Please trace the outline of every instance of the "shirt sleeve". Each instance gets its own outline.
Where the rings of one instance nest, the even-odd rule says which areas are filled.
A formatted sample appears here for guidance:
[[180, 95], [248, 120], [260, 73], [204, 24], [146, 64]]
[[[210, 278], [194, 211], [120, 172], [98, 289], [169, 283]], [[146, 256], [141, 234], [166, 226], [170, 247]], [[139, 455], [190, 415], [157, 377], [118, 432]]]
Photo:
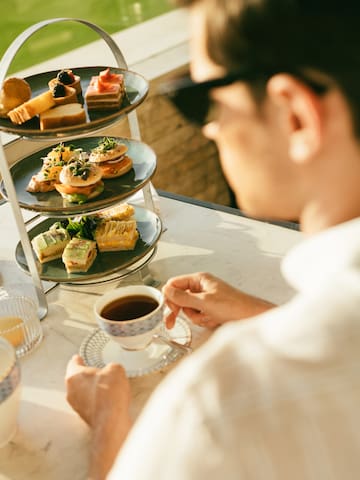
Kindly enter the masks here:
[[[195, 353], [189, 359], [183, 360], [183, 364], [170, 373], [153, 394], [135, 424], [124, 446], [119, 454], [109, 475], [108, 480], [134, 479], [139, 480], [151, 479], [162, 480], [221, 478], [214, 473], [223, 465], [223, 449], [217, 443], [219, 439], [217, 433], [212, 431], [206, 418], [206, 410], [202, 409], [201, 400], [197, 393], [196, 379], [200, 372], [194, 372], [194, 367], [200, 362], [194, 362]], [[211, 455], [206, 454], [211, 451]]]

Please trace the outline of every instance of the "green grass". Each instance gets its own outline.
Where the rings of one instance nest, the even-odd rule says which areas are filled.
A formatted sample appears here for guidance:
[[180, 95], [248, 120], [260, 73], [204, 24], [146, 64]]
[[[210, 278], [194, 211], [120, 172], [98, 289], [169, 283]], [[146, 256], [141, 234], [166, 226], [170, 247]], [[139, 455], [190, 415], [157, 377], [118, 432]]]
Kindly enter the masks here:
[[[0, 20], [0, 56], [2, 57], [5, 51], [17, 36], [30, 26], [40, 21], [52, 18], [63, 17], [80, 18], [94, 23], [109, 33], [114, 33], [169, 11], [174, 8], [170, 0], [33, 0], [0, 0], [0, 6], [2, 13]], [[60, 22], [60, 23], [48, 26], [35, 33], [21, 48], [10, 66], [9, 73], [19, 71], [90, 42], [99, 39], [98, 35], [87, 27], [75, 22]]]

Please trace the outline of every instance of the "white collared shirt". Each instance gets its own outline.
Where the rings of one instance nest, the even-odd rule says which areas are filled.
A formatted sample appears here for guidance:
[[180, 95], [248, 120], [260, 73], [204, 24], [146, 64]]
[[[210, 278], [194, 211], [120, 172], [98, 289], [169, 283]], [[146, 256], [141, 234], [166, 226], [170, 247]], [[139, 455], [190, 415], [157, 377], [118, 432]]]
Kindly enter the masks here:
[[232, 322], [221, 327], [205, 345], [181, 363], [157, 388], [134, 427], [109, 476], [110, 480], [299, 480], [347, 480], [360, 478], [360, 219], [355, 219], [312, 237], [293, 249], [283, 261], [283, 274], [297, 292], [290, 302], [255, 318], [239, 322]]

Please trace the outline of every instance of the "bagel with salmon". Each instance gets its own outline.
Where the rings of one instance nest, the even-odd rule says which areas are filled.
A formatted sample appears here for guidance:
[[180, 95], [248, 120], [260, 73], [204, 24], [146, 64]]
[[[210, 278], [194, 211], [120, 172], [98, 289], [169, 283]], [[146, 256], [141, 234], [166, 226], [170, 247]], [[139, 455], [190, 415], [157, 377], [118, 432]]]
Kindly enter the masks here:
[[125, 144], [120, 142], [113, 138], [105, 137], [101, 141], [100, 139], [98, 146], [92, 149], [89, 156], [89, 162], [101, 168], [102, 172], [102, 178], [107, 179], [119, 177], [125, 174], [131, 170], [133, 166], [133, 161], [127, 154], [128, 148]]
[[55, 184], [55, 188], [67, 202], [82, 204], [91, 199], [96, 197], [102, 193], [104, 189], [104, 184], [102, 180], [102, 170], [96, 165], [83, 160], [78, 159], [62, 167], [59, 177], [60, 183]]

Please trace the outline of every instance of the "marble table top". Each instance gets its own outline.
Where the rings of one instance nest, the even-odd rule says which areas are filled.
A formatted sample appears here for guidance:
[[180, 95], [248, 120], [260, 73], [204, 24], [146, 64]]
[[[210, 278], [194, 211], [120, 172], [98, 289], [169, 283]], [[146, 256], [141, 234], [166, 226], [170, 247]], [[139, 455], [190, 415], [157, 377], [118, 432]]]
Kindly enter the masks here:
[[[41, 344], [20, 361], [22, 373], [22, 394], [17, 433], [13, 441], [0, 450], [0, 480], [80, 480], [86, 478], [90, 435], [87, 427], [71, 409], [65, 398], [64, 375], [67, 362], [73, 354], [78, 352], [82, 341], [97, 327], [91, 310], [98, 294], [125, 283], [138, 283], [143, 280], [139, 273], [114, 282], [88, 286], [62, 284], [54, 286], [47, 294], [48, 314], [42, 322], [44, 338]], [[293, 293], [282, 278], [279, 267], [283, 255], [302, 238], [302, 233], [272, 224], [257, 221], [222, 211], [168, 198], [160, 197], [160, 212], [164, 227], [156, 254], [148, 265], [147, 279], [157, 280], [159, 287], [171, 276], [198, 271], [209, 271], [243, 290], [277, 303], [285, 302]], [[15, 246], [18, 241], [18, 235], [9, 204], [5, 204], [0, 207], [0, 288], [8, 291], [33, 295], [31, 279], [19, 270], [14, 259]], [[131, 379], [134, 401], [134, 417], [139, 413], [153, 390], [169, 370], [177, 367], [174, 363], [160, 371]], [[192, 326], [192, 346], [196, 348], [212, 334], [208, 330]], [[29, 216], [29, 212], [24, 212], [25, 219]]]

